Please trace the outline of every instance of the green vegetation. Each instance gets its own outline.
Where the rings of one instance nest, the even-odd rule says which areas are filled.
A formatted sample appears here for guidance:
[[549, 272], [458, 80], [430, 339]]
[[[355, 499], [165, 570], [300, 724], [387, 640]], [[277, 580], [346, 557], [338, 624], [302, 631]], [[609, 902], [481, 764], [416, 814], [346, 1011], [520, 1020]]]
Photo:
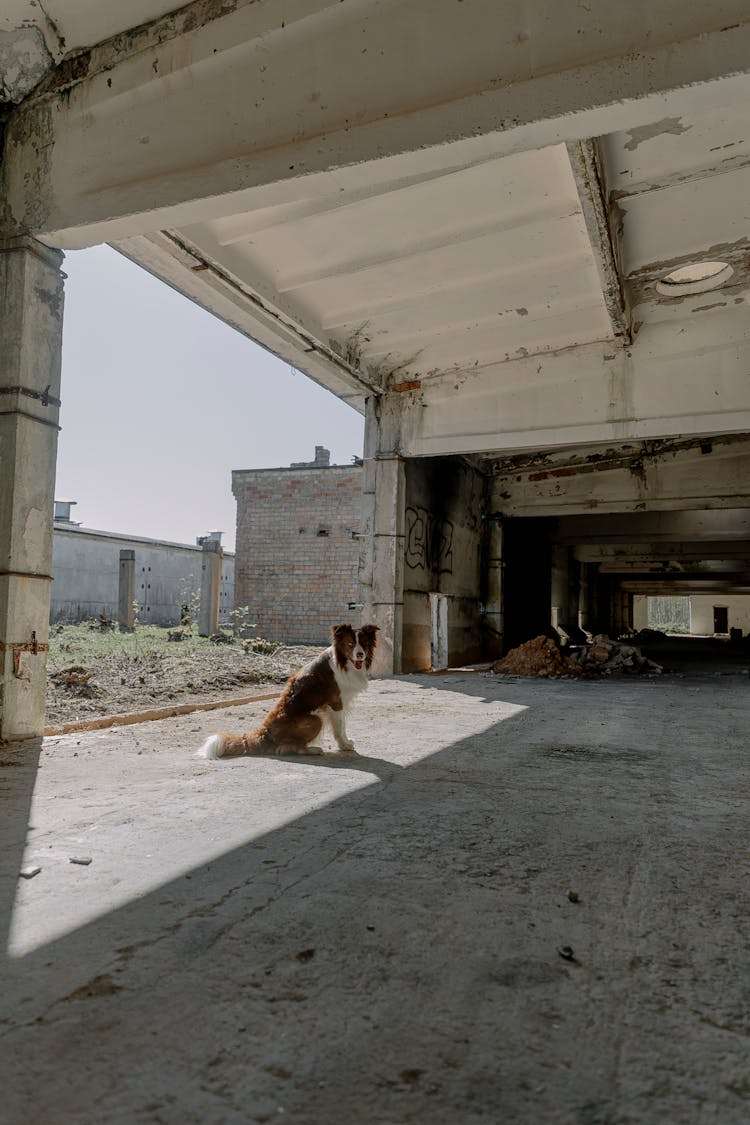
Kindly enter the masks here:
[[97, 620], [77, 624], [53, 625], [50, 630], [48, 667], [53, 671], [70, 664], [94, 665], [104, 659], [119, 658], [127, 662], [137, 659], [146, 659], [151, 656], [174, 656], [178, 648], [182, 655], [215, 648], [209, 638], [198, 636], [195, 627], [182, 627], [183, 638], [180, 642], [169, 641], [169, 634], [179, 630], [149, 625], [137, 625], [133, 632], [102, 628]]
[[648, 597], [648, 626], [666, 633], [677, 634], [690, 634], [690, 597], [661, 596], [661, 597]]

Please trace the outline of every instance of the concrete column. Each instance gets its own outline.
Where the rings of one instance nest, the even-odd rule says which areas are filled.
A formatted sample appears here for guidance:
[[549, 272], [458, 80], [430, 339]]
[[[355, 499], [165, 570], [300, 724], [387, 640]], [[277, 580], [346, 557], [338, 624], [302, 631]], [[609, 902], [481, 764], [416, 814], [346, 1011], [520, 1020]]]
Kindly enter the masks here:
[[223, 550], [219, 542], [212, 540], [206, 540], [203, 544], [201, 585], [199, 617], [199, 636], [210, 636], [218, 631]]
[[378, 457], [375, 466], [375, 517], [374, 521], [372, 603], [375, 623], [380, 626], [374, 671], [381, 675], [398, 674], [402, 667], [404, 562], [405, 526], [405, 469], [402, 457]]
[[118, 621], [121, 628], [129, 630], [134, 629], [135, 573], [135, 551], [131, 549], [121, 549], [119, 555], [119, 585], [118, 608]]
[[63, 302], [62, 254], [24, 235], [0, 236], [0, 740], [10, 741], [38, 737], [43, 733], [44, 722], [52, 556], [53, 511], [59, 408]]
[[552, 549], [551, 599], [552, 605], [551, 622], [553, 626], [561, 628], [574, 643], [578, 640], [581, 587], [580, 582], [580, 565], [574, 557], [572, 547], [556, 545]]
[[487, 548], [487, 586], [486, 603], [484, 619], [486, 632], [485, 657], [491, 659], [499, 657], [503, 653], [504, 633], [504, 623], [503, 600], [504, 593], [503, 558], [503, 523], [498, 517], [489, 522]]
[[591, 594], [590, 577], [591, 565], [583, 562], [578, 562], [579, 576], [579, 588], [578, 625], [582, 630], [590, 632], [591, 608]]
[[567, 620], [568, 608], [568, 551], [566, 547], [554, 545], [552, 549], [551, 576], [551, 625], [556, 628], [561, 625]]
[[397, 396], [391, 396], [392, 401], [369, 399], [367, 403], [364, 448], [363, 499], [363, 525], [365, 537], [359, 572], [364, 609], [363, 620], [373, 621], [380, 629], [373, 668], [374, 675], [388, 675], [400, 672], [402, 664], [405, 518], [405, 464], [398, 452], [400, 438], [401, 404]]

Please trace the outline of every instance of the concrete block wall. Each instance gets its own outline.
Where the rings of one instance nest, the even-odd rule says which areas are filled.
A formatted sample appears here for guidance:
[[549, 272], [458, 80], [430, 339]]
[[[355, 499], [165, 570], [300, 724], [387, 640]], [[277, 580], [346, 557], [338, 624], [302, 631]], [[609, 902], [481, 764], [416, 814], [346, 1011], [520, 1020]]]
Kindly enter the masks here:
[[348, 603], [361, 601], [358, 573], [362, 511], [362, 465], [330, 466], [312, 464], [298, 467], [234, 471], [231, 484], [237, 503], [235, 605], [249, 607], [249, 621], [257, 625], [256, 634], [277, 642], [328, 644], [331, 625], [344, 621], [361, 624], [358, 609], [349, 610]]
[[[202, 556], [201, 547], [142, 538], [135, 538], [82, 527], [55, 521], [53, 537], [53, 577], [50, 613], [51, 622], [76, 622], [97, 617], [103, 613], [110, 618], [116, 618], [118, 611], [120, 549], [132, 549], [135, 553], [135, 597], [138, 603], [138, 620], [143, 624], [174, 625], [179, 623], [181, 605], [200, 595]], [[219, 620], [227, 621], [233, 608], [234, 582], [234, 556], [223, 554]]]

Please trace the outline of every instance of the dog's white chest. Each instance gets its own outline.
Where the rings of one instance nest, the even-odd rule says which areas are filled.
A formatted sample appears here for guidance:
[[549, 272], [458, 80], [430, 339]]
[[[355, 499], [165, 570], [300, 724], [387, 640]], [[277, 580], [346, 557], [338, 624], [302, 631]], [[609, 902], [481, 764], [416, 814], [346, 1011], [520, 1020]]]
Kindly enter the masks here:
[[336, 661], [335, 656], [332, 652], [329, 658], [334, 677], [340, 693], [343, 706], [346, 708], [352, 699], [359, 693], [366, 689], [368, 685], [367, 674], [364, 668], [358, 670], [349, 662], [343, 670]]

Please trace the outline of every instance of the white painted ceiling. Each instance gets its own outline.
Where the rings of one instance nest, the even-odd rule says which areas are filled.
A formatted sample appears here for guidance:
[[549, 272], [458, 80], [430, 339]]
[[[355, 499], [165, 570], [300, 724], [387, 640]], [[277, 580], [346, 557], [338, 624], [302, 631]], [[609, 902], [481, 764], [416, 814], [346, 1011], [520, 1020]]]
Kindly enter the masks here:
[[[504, 365], [512, 382], [514, 361], [599, 342], [626, 349], [643, 325], [687, 321], [735, 311], [747, 301], [750, 220], [750, 113], [735, 93], [723, 105], [718, 82], [708, 112], [698, 99], [694, 114], [663, 97], [663, 118], [625, 131], [620, 127], [628, 106], [615, 106], [597, 136], [568, 144], [550, 143], [510, 153], [502, 130], [435, 145], [417, 143], [384, 159], [355, 161], [243, 197], [241, 208], [217, 197], [179, 226], [113, 239], [123, 252], [361, 409], [369, 387], [378, 390]], [[32, 28], [43, 36], [51, 61], [180, 7], [171, 0], [6, 0], [0, 20], [0, 36]], [[144, 130], [138, 141], [149, 142], [148, 119], [158, 113], [158, 97], [180, 88], [186, 110], [199, 105], [209, 62], [158, 75], [155, 61], [142, 102], [111, 94], [119, 128]], [[731, 278], [718, 290], [685, 296], [660, 295], [656, 282], [679, 266], [710, 259], [730, 264]], [[318, 13], [332, 35], [375, 6], [370, 1], [353, 5], [286, 4], [297, 12], [293, 59], [308, 58], [306, 11]], [[583, 51], [560, 14], [560, 30], [520, 31], [507, 50], [547, 50], [554, 65], [559, 36], [569, 38], [570, 66]], [[224, 44], [226, 74], [246, 74], [259, 63], [246, 43]], [[170, 135], [161, 135], [152, 172], [154, 184], [172, 159]], [[245, 15], [271, 24], [282, 7], [246, 5]], [[471, 51], [456, 53], [457, 85], [471, 77]], [[630, 16], [608, 8], [625, 51]], [[317, 90], [300, 84], [308, 99], [298, 113], [310, 116]], [[225, 100], [215, 112], [241, 116], [246, 110]], [[585, 9], [585, 36], [594, 36], [596, 17]], [[222, 155], [205, 150], [194, 156], [208, 165]], [[389, 12], [396, 30], [403, 10], [386, 4]], [[270, 51], [262, 29], [251, 46]], [[327, 76], [334, 101], [345, 90]], [[523, 23], [524, 5], [513, 4], [513, 19]], [[531, 70], [544, 72], [544, 58], [537, 58]], [[721, 0], [728, 18], [735, 11], [728, 0]], [[473, 44], [484, 60], [488, 45]]]
[[[392, 175], [361, 165], [336, 171], [314, 195], [185, 226], [168, 234], [175, 255], [198, 272], [202, 263], [263, 304], [314, 341], [352, 362], [378, 386], [427, 381], [446, 372], [460, 372], [600, 341], [626, 346], [643, 324], [691, 318], [747, 302], [750, 222], [750, 132], [747, 108], [733, 106], [703, 115], [666, 118], [656, 125], [594, 139], [590, 149], [597, 158], [601, 184], [590, 184], [578, 171], [578, 147], [557, 144], [528, 152], [492, 156], [490, 138], [481, 159], [462, 163], [451, 147], [415, 152], [396, 161]], [[709, 259], [730, 263], [733, 275], [719, 291], [677, 297], [660, 295], [655, 284], [676, 267]], [[150, 265], [143, 239], [122, 243], [126, 252]], [[606, 227], [598, 229], [590, 214], [599, 189]], [[164, 235], [153, 236], [163, 252]], [[629, 312], [617, 309], [619, 297]]]

